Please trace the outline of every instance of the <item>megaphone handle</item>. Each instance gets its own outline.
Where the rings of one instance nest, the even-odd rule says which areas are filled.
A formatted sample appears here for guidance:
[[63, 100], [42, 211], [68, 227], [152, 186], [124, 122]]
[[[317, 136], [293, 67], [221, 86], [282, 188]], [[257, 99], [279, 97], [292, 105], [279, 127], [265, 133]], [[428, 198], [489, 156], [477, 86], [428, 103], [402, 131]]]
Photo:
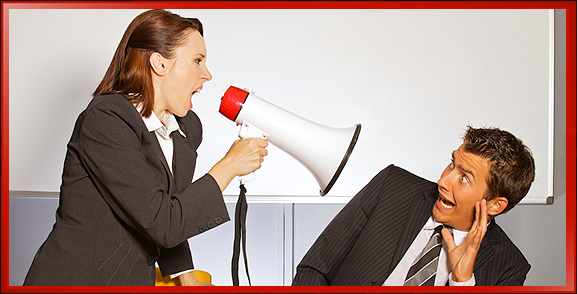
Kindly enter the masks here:
[[[268, 135], [253, 125], [245, 121], [240, 125], [239, 136], [242, 139], [255, 138], [259, 138], [266, 139]], [[239, 181], [243, 184], [252, 181], [256, 179], [256, 175], [254, 171], [248, 174], [243, 176], [239, 176]]]
[[256, 175], [255, 172], [252, 172], [246, 175], [242, 176], [239, 177], [239, 179], [240, 183], [244, 185], [246, 183], [252, 181], [256, 179]]

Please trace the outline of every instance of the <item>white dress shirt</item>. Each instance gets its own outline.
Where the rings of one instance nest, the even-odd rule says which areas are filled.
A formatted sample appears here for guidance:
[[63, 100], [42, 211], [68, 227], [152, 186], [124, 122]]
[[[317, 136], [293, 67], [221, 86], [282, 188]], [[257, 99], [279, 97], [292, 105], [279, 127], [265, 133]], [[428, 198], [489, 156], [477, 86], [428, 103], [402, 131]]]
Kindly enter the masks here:
[[[383, 286], [402, 286], [409, 270], [413, 262], [428, 242], [434, 231], [437, 226], [442, 224], [435, 221], [431, 215], [399, 263], [384, 283]], [[448, 280], [450, 286], [474, 286], [475, 282], [474, 275], [469, 281], [463, 282], [454, 282], [452, 279], [451, 267], [447, 257], [448, 253], [446, 244], [443, 239], [442, 249], [439, 256], [437, 272], [434, 285], [437, 286], [445, 286]], [[453, 236], [455, 243], [457, 246], [463, 243], [468, 232], [461, 231], [453, 229]]]
[[[157, 138], [163, 153], [165, 157], [172, 174], [173, 148], [172, 132], [177, 131], [184, 137], [186, 136], [179, 127], [178, 123], [174, 115], [166, 113], [161, 122], [158, 118], [153, 111], [149, 118], [142, 117], [143, 121], [147, 128], [149, 132], [154, 132]], [[193, 271], [193, 269], [189, 269], [175, 274], [170, 275], [170, 278], [173, 279], [185, 273]], [[140, 112], [141, 107], [137, 106], [137, 110]]]

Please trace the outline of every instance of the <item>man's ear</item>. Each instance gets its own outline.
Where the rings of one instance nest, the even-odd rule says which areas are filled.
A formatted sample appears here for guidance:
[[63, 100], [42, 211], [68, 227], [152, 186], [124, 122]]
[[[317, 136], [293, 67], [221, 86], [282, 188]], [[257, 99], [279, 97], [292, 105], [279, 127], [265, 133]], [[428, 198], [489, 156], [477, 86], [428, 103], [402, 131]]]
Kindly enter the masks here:
[[505, 197], [497, 197], [487, 202], [487, 214], [492, 217], [493, 217], [501, 213], [508, 205], [508, 199]]
[[157, 52], [153, 52], [155, 53], [152, 53], [149, 59], [150, 64], [153, 72], [160, 76], [163, 76], [167, 71], [168, 60], [161, 55], [161, 54]]

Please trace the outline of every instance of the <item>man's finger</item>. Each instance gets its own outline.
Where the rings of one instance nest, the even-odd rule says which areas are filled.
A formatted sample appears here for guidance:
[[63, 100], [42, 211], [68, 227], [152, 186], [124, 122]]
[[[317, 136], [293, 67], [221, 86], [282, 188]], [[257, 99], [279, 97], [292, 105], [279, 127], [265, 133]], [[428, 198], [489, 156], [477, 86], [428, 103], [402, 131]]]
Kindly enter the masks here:
[[480, 201], [477, 201], [475, 204], [475, 218], [473, 223], [469, 232], [469, 234], [473, 234], [476, 230], [481, 220], [481, 208]]
[[448, 250], [451, 250], [456, 247], [453, 236], [452, 235], [449, 230], [450, 229], [444, 228], [441, 231], [442, 236], [447, 246]]

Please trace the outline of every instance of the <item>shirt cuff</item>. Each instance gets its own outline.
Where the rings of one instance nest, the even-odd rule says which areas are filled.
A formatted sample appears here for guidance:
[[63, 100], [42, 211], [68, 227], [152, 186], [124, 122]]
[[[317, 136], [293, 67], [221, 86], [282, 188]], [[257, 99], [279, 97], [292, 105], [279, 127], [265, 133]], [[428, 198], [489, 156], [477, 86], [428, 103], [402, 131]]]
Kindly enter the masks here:
[[453, 279], [452, 271], [449, 275], [449, 286], [475, 286], [476, 282], [475, 280], [474, 273], [472, 276], [470, 280], [463, 282], [455, 282]]
[[190, 270], [186, 270], [178, 273], [172, 274], [170, 276], [171, 279], [174, 279], [181, 275], [186, 273], [191, 272], [194, 270], [192, 269], [188, 269]]

